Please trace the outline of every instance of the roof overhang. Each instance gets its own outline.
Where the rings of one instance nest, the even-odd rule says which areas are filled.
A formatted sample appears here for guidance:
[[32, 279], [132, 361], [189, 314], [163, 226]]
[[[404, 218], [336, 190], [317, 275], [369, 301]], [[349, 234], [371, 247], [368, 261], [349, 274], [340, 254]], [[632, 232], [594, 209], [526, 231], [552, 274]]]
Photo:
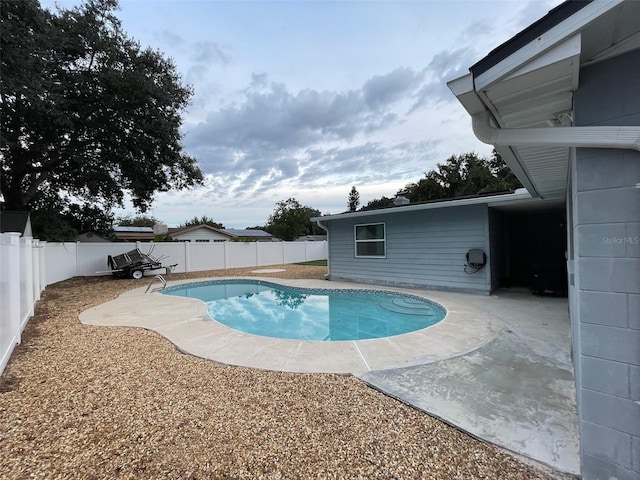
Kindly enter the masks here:
[[551, 202], [543, 200], [539, 198], [534, 198], [524, 189], [520, 189], [513, 193], [466, 198], [451, 200], [447, 200], [391, 207], [372, 210], [361, 211], [316, 217], [311, 218], [311, 221], [318, 222], [368, 217], [379, 215], [395, 215], [410, 212], [462, 207], [476, 205], [486, 205], [491, 208], [518, 207], [529, 207], [533, 209], [545, 206], [551, 206]]
[[18, 232], [24, 237], [32, 237], [32, 230], [30, 216], [30, 212], [19, 212], [0, 210], [0, 233]]
[[196, 225], [193, 225], [186, 227], [173, 230], [169, 232], [170, 236], [177, 236], [199, 230], [207, 230], [211, 232], [217, 233], [226, 237], [233, 238], [233, 235], [223, 230], [215, 228], [210, 225], [206, 224], [200, 224]]
[[[469, 74], [448, 82], [449, 87], [470, 115], [477, 119], [479, 114], [486, 114], [493, 128], [508, 130], [527, 129], [539, 129], [543, 132], [564, 129], [563, 135], [573, 129], [573, 96], [579, 85], [580, 67], [613, 57], [640, 47], [640, 2], [618, 0], [584, 2], [565, 2], [528, 28], [471, 67]], [[571, 136], [563, 145], [549, 145], [534, 138], [518, 143], [503, 138], [501, 143], [496, 136], [492, 143], [532, 196], [547, 198], [563, 197], [566, 193], [569, 160], [574, 146], [583, 146]], [[614, 145], [611, 148], [628, 148]]]

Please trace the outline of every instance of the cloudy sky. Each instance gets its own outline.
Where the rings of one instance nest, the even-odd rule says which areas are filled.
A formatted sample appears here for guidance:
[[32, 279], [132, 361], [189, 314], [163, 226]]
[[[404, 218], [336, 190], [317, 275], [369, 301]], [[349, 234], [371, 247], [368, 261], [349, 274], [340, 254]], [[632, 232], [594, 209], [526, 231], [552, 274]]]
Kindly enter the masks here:
[[[121, 0], [119, 16], [127, 33], [144, 45], [156, 48], [173, 58], [183, 78], [194, 90], [194, 97], [184, 119], [184, 144], [186, 151], [197, 159], [207, 179], [204, 188], [156, 195], [152, 215], [173, 227], [196, 216], [206, 215], [232, 229], [265, 224], [277, 201], [293, 197], [304, 205], [332, 214], [345, 211], [351, 185], [358, 189], [362, 206], [374, 198], [391, 197], [403, 186], [416, 180], [452, 155], [473, 151], [488, 157], [492, 148], [478, 142], [471, 132], [470, 119], [446, 86], [446, 81], [467, 73], [470, 65], [559, 4], [560, 0], [446, 1], [265, 1], [161, 0]], [[65, 7], [78, 1], [57, 1]]]

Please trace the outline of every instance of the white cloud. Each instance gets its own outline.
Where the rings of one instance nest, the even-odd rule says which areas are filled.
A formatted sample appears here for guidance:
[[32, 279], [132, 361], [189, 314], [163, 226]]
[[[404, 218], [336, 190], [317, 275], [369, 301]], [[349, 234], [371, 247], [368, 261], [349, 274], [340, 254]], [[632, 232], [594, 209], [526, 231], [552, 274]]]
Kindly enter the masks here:
[[424, 72], [417, 72], [408, 67], [400, 67], [387, 74], [383, 75], [376, 75], [369, 80], [363, 85], [362, 90], [365, 102], [370, 108], [384, 108], [389, 105], [398, 100], [412, 95], [414, 91], [421, 83], [424, 77]]
[[227, 65], [232, 61], [232, 57], [230, 53], [216, 42], [208, 41], [198, 41], [191, 47], [192, 51], [192, 59], [197, 63], [219, 63], [223, 65]]
[[204, 214], [228, 226], [241, 228], [265, 223], [276, 202], [291, 197], [325, 213], [344, 212], [350, 187], [357, 186], [363, 204], [382, 196], [392, 196], [407, 183], [417, 181], [428, 170], [452, 155], [474, 150], [485, 156], [492, 149], [474, 139], [468, 116], [445, 85], [447, 81], [464, 74], [480, 58], [558, 4], [560, 0], [509, 1], [331, 2], [233, 2], [154, 0], [121, 0], [123, 27], [132, 36], [173, 58], [185, 81], [193, 86], [195, 94], [186, 116], [184, 143], [187, 153], [196, 157], [207, 177], [206, 186], [188, 191], [157, 194], [154, 213], [169, 224], [176, 224]]

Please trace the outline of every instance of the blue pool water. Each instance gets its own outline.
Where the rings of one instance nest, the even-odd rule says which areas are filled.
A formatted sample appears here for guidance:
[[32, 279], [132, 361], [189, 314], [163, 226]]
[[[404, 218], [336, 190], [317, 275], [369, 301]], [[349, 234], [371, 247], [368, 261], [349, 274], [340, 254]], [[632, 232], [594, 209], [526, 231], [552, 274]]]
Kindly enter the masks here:
[[163, 290], [164, 294], [200, 299], [206, 303], [210, 317], [233, 329], [251, 334], [278, 338], [328, 341], [374, 339], [402, 334], [428, 327], [442, 320], [446, 314], [445, 309], [436, 303], [416, 296], [370, 290], [336, 290], [287, 287], [259, 280], [216, 280], [169, 287]]

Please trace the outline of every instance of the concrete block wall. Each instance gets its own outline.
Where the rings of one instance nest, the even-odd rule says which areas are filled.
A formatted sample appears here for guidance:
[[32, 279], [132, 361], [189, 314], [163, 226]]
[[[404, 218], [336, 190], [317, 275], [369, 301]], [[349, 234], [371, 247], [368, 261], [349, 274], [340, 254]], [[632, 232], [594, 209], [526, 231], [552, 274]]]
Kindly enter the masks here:
[[[640, 480], [640, 349], [640, 152], [628, 150], [598, 149], [577, 149], [572, 165], [573, 190], [571, 194], [573, 214], [573, 233], [576, 268], [574, 290], [577, 306], [571, 316], [579, 343], [575, 350], [578, 407], [581, 436], [582, 474], [584, 480], [601, 479]], [[634, 86], [640, 84], [640, 50], [582, 69], [580, 73], [580, 86], [575, 99], [576, 125], [640, 125], [640, 96]]]

